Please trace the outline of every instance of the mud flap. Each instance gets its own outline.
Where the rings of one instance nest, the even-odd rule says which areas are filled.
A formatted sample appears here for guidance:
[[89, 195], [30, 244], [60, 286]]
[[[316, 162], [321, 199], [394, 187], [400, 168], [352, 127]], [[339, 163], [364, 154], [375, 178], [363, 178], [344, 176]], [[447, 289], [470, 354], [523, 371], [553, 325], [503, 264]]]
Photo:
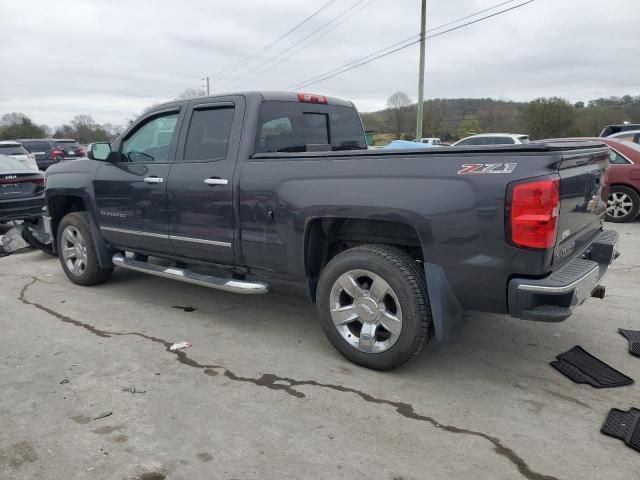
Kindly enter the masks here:
[[435, 264], [425, 263], [424, 265], [429, 299], [436, 337], [437, 341], [443, 341], [450, 340], [454, 334], [460, 331], [463, 323], [463, 309], [454, 294], [445, 276], [442, 266]]

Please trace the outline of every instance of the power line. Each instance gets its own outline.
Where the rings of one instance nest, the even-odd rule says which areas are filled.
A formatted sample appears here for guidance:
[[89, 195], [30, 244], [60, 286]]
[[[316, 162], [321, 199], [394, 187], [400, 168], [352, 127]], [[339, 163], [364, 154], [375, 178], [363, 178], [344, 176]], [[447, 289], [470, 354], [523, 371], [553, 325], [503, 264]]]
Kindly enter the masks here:
[[[393, 44], [379, 50], [375, 51], [368, 55], [360, 58], [341, 66], [307, 79], [305, 82], [312, 81], [318, 78], [342, 69], [343, 68], [367, 59], [392, 48], [402, 45], [407, 42], [414, 39], [419, 39], [420, 34], [415, 34], [411, 36]], [[486, 12], [516, 1], [521, 1], [519, 0], [509, 0], [478, 11], [471, 14], [427, 30], [426, 33], [431, 33], [451, 25], [456, 24], [462, 21], [479, 15]], [[405, 46], [414, 45], [412, 43]]]
[[[219, 86], [222, 88], [232, 83], [248, 74], [252, 73], [267, 64], [274, 61], [297, 46], [299, 44], [294, 44], [270, 58], [238, 76], [224, 82]], [[302, 38], [299, 42], [303, 42], [318, 32], [334, 22], [364, 2], [366, 0], [358, 0], [355, 4], [343, 11], [321, 26], [313, 31], [308, 35]]]
[[[396, 45], [404, 43], [407, 43], [399, 47], [378, 55], [371, 54], [321, 74], [289, 87], [288, 90], [299, 89], [318, 83], [372, 62], [380, 58], [382, 58], [420, 42], [420, 38], [409, 43], [406, 42], [421, 35], [418, 34], [379, 51], [377, 52], [383, 52]], [[434, 38], [491, 18], [527, 5], [534, 2], [536, 0], [528, 0], [528, 1], [486, 16], [480, 18], [431, 35], [428, 35], [424, 38]], [[332, 71], [337, 73], [330, 74]]]
[[369, 1], [350, 13], [350, 14], [339, 22], [306, 43], [295, 45], [301, 48], [299, 48], [276, 63], [269, 66], [255, 75], [236, 85], [239, 87], [256, 78], [256, 76], [261, 75], [280, 65], [304, 49], [340, 26], [374, 2], [376, 0], [369, 0]]
[[[302, 21], [266, 46], [242, 59], [238, 62], [228, 67], [217, 75], [222, 75], [227, 72], [234, 70], [242, 64], [245, 64], [257, 57], [262, 53], [272, 47], [302, 26], [336, 1], [337, 0], [330, 0]], [[180, 86], [184, 87], [191, 82], [187, 81], [185, 82], [175, 82], [162, 87], [146, 91], [131, 96], [128, 98], [145, 98], [148, 96], [154, 96], [164, 92], [175, 91], [175, 88]]]
[[[329, 74], [356, 63], [374, 56], [387, 50], [401, 45], [411, 40], [416, 39], [421, 35], [419, 34], [414, 34], [414, 35], [379, 50], [375, 51], [368, 55], [351, 62], [318, 75], [306, 80], [311, 81], [323, 76]], [[509, 0], [494, 5], [488, 8], [477, 11], [473, 13], [433, 28], [428, 29], [425, 33], [431, 33], [470, 18], [475, 17], [481, 14], [500, 7], [521, 0]]]
[[236, 70], [257, 58], [262, 54], [277, 44], [289, 35], [297, 30], [332, 4], [337, 0], [330, 0], [302, 21], [270, 43], [251, 54], [245, 57], [236, 63], [218, 73], [214, 77], [218, 78]]

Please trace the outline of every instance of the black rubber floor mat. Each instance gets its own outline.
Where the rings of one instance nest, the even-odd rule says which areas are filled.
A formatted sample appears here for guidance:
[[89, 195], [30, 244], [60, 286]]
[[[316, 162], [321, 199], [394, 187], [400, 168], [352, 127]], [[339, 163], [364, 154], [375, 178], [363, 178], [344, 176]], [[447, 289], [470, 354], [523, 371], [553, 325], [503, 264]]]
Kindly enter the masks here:
[[634, 383], [634, 380], [630, 378], [601, 361], [587, 352], [581, 346], [575, 346], [570, 350], [557, 356], [557, 361], [550, 362], [552, 366], [576, 383], [583, 384], [588, 384], [596, 388], [608, 388], [625, 386]]
[[640, 357], [640, 331], [627, 330], [623, 329], [618, 329], [619, 333], [625, 337], [629, 342], [629, 351], [632, 355]]
[[611, 409], [601, 429], [602, 433], [622, 440], [630, 447], [640, 452], [640, 409], [632, 408], [628, 411], [624, 411], [617, 409]]

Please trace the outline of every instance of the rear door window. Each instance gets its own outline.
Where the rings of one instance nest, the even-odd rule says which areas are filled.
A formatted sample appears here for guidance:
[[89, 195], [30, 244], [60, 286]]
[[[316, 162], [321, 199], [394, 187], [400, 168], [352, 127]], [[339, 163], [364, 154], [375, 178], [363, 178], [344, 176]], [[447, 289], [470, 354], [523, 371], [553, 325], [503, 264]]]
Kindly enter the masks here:
[[197, 110], [193, 112], [188, 131], [187, 136], [183, 161], [211, 161], [220, 160], [226, 158], [233, 120], [234, 114], [234, 107], [224, 107], [222, 108], [216, 108]]
[[324, 145], [328, 149], [335, 151], [367, 148], [361, 121], [355, 109], [350, 107], [330, 105], [319, 105], [303, 103], [280, 101], [267, 101], [262, 104], [260, 112], [255, 144], [255, 153], [284, 152], [304, 152], [310, 150], [309, 145]]

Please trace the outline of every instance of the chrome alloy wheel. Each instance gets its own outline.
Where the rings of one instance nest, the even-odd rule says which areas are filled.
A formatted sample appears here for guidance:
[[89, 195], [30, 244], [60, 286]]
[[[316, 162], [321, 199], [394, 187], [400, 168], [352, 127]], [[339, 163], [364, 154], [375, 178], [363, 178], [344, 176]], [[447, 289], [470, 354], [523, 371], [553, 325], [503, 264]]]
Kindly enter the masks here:
[[621, 218], [626, 216], [630, 214], [632, 210], [633, 206], [633, 201], [631, 197], [625, 193], [621, 192], [612, 192], [609, 196], [608, 200], [607, 211], [607, 215], [613, 218]]
[[340, 334], [347, 342], [360, 351], [367, 353], [381, 353], [392, 347], [398, 339], [402, 329], [402, 312], [399, 301], [395, 293], [388, 283], [377, 274], [364, 270], [352, 270], [343, 274], [335, 281], [330, 294], [330, 312], [334, 325]]
[[61, 244], [59, 247], [63, 257], [66, 266], [69, 272], [76, 276], [81, 276], [84, 272], [87, 266], [87, 249], [85, 239], [77, 228], [69, 225], [64, 230], [61, 236]]

